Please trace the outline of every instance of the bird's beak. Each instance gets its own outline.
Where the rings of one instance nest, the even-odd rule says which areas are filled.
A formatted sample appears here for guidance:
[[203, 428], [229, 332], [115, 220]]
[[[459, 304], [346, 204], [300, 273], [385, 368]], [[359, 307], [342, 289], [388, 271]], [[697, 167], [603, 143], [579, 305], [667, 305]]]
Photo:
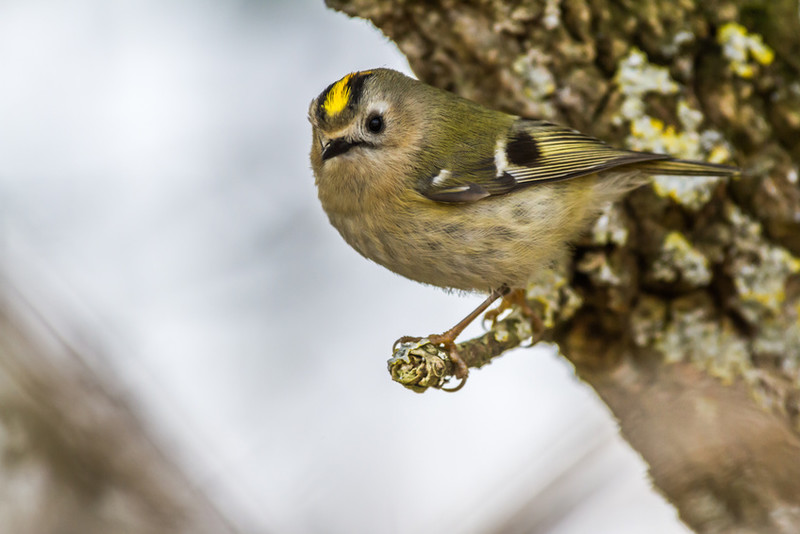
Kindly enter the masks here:
[[345, 153], [358, 144], [358, 143], [349, 141], [345, 138], [341, 137], [330, 140], [322, 146], [322, 160], [324, 161], [334, 157]]

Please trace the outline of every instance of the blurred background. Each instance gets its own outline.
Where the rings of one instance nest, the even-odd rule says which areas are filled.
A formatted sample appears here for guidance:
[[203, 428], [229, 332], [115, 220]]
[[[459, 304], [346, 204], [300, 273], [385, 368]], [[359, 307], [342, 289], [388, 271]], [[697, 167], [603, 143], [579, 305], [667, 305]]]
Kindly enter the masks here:
[[650, 488], [643, 462], [622, 440], [608, 411], [552, 348], [519, 349], [472, 373], [468, 386], [456, 394], [414, 394], [391, 381], [385, 367], [393, 340], [402, 335], [423, 335], [448, 328], [481, 301], [409, 282], [361, 258], [342, 241], [319, 207], [308, 162], [307, 104], [328, 84], [353, 70], [384, 66], [410, 72], [398, 49], [367, 23], [327, 10], [321, 1], [191, 0], [6, 0], [0, 3], [0, 498], [0, 524], [14, 526], [14, 532], [200, 532], [295, 533], [413, 532], [686, 533], [672, 509]]

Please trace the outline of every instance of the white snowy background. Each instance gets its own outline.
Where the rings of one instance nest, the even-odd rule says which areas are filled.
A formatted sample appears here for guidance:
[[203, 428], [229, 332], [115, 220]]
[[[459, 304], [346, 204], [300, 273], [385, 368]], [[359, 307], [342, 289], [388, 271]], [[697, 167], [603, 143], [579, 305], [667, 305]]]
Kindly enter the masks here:
[[102, 347], [142, 414], [172, 456], [235, 524], [251, 532], [319, 533], [474, 533], [499, 531], [526, 502], [536, 507], [527, 531], [561, 533], [687, 533], [671, 509], [649, 487], [643, 462], [617, 435], [614, 420], [590, 390], [575, 379], [568, 363], [546, 348], [518, 350], [473, 373], [462, 392], [414, 394], [391, 381], [385, 368], [392, 341], [402, 334], [426, 334], [449, 327], [478, 303], [481, 297], [462, 297], [407, 281], [361, 258], [342, 241], [318, 205], [307, 156], [311, 133], [306, 118], [308, 102], [331, 82], [353, 70], [384, 66], [409, 71], [398, 49], [367, 23], [325, 9], [321, 1], [57, 0], [6, 0], [0, 3], [0, 262], [17, 287], [50, 320]]

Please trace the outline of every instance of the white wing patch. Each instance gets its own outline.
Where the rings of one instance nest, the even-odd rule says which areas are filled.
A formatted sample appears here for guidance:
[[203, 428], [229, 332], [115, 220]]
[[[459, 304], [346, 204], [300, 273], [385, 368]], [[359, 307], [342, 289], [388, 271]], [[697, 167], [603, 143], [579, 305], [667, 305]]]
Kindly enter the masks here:
[[495, 149], [494, 158], [496, 173], [496, 177], [502, 177], [509, 165], [506, 152], [506, 137], [501, 135], [498, 138]]
[[431, 184], [434, 186], [440, 186], [447, 182], [447, 181], [451, 176], [451, 172], [446, 169], [442, 169], [432, 180]]

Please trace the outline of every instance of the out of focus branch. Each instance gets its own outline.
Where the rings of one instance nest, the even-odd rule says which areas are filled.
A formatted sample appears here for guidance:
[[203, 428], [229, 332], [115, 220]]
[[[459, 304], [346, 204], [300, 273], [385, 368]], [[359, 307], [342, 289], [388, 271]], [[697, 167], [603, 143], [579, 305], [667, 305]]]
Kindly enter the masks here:
[[235, 531], [209, 500], [156, 445], [155, 441], [119, 390], [111, 376], [87, 364], [86, 356], [73, 349], [19, 298], [9, 298], [8, 286], [0, 286], [0, 390], [0, 523], [2, 531], [32, 534], [68, 533], [95, 534], [231, 533]]

